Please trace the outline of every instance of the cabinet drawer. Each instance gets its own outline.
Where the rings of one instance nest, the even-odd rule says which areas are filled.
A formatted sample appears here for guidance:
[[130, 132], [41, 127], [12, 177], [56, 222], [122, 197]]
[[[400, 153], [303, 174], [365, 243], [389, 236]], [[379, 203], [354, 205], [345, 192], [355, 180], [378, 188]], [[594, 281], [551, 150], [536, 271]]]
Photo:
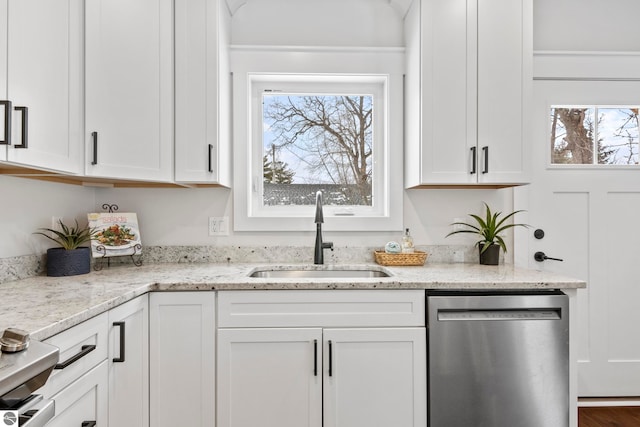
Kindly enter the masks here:
[[55, 417], [47, 423], [47, 427], [80, 427], [88, 423], [95, 422], [97, 426], [106, 426], [107, 418], [107, 362], [103, 361], [102, 363], [53, 396], [55, 403]]
[[58, 334], [44, 341], [59, 348], [60, 352], [59, 365], [67, 365], [53, 371], [42, 392], [45, 396], [50, 397], [79, 378], [91, 369], [107, 358], [108, 349], [107, 345], [108, 321], [107, 313], [104, 313]]
[[338, 290], [334, 291], [314, 290], [296, 290], [294, 291], [218, 291], [219, 327], [305, 327], [309, 326], [326, 327], [332, 326], [347, 327], [356, 327], [425, 326], [425, 293], [421, 290]]

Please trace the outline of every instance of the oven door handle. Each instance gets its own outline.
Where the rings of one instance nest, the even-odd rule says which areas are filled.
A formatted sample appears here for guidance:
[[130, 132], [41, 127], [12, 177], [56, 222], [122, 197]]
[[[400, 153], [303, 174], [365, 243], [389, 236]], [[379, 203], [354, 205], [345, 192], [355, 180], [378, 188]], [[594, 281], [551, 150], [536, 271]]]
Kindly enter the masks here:
[[55, 404], [53, 400], [49, 399], [42, 399], [31, 408], [20, 415], [20, 427], [43, 427], [55, 416]]

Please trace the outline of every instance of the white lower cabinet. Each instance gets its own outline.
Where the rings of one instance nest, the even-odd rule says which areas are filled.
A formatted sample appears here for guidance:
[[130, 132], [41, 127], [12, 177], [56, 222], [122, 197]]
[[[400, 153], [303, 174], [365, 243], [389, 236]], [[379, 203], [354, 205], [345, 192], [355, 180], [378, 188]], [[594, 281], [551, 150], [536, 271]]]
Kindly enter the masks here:
[[213, 427], [215, 423], [215, 292], [156, 292], [150, 294], [150, 425], [154, 427], [173, 427], [178, 426], [201, 427]]
[[107, 378], [108, 372], [107, 361], [103, 362], [85, 374], [73, 383], [53, 396], [55, 403], [55, 417], [47, 423], [47, 427], [98, 427], [107, 425], [108, 402], [107, 397]]
[[424, 427], [426, 423], [426, 338], [423, 291], [237, 291], [201, 292], [153, 292], [130, 301], [47, 340], [61, 348], [61, 358], [66, 366], [55, 373], [43, 389], [44, 396], [55, 398], [56, 414], [49, 427], [175, 427], [373, 427]]
[[143, 295], [137, 298], [79, 324], [45, 341], [60, 348], [60, 361], [40, 393], [55, 400], [55, 418], [46, 426], [75, 427], [149, 427], [149, 408], [148, 295]]
[[57, 346], [60, 350], [60, 360], [45, 385], [38, 392], [55, 401], [55, 417], [48, 423], [46, 427], [79, 427], [108, 426], [108, 369], [106, 357], [108, 352], [107, 337], [107, 313], [103, 313], [47, 339], [47, 343]]
[[266, 328], [264, 329], [220, 329], [218, 335], [218, 426], [305, 427], [322, 427], [322, 329], [318, 328], [301, 329], [287, 328]]
[[149, 357], [148, 298], [146, 294], [113, 309], [108, 312], [109, 324], [108, 391], [109, 427], [149, 427]]
[[325, 427], [369, 427], [373, 426], [422, 427], [426, 425], [426, 328], [362, 328], [360, 329], [325, 329], [323, 333], [325, 357], [324, 369], [324, 406], [323, 410]]
[[[219, 292], [218, 373], [217, 427], [252, 427], [257, 425], [269, 427], [369, 427], [373, 426], [422, 427], [426, 426], [426, 331], [424, 325], [424, 292], [348, 291], [243, 291], [245, 292]], [[368, 307], [366, 316], [355, 316], [349, 310], [359, 311], [364, 306]]]
[[59, 348], [60, 352], [59, 361], [45, 385], [38, 392], [47, 397], [51, 397], [72, 384], [95, 367], [107, 359], [108, 351], [107, 327], [108, 313], [103, 313], [64, 331], [45, 340], [45, 342]]

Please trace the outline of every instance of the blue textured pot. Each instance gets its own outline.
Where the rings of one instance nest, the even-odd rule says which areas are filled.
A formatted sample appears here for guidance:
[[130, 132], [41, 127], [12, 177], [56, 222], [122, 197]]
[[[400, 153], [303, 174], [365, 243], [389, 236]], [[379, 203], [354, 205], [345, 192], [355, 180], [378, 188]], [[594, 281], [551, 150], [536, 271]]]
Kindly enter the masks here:
[[47, 276], [57, 277], [66, 276], [71, 276], [90, 273], [90, 265], [91, 253], [89, 247], [80, 247], [73, 250], [66, 250], [63, 248], [51, 248], [47, 250], [47, 263], [46, 261]]

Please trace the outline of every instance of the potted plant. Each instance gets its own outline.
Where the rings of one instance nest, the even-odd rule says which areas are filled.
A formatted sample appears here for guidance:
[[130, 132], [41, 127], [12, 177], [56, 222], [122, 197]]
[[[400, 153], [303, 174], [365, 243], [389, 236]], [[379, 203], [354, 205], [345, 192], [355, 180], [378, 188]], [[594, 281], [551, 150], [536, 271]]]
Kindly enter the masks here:
[[79, 226], [76, 219], [75, 226], [70, 227], [66, 225], [60, 219], [59, 224], [61, 229], [39, 228], [43, 231], [35, 232], [57, 243], [61, 247], [51, 248], [47, 250], [47, 258], [46, 267], [48, 276], [58, 277], [63, 276], [70, 276], [89, 273], [90, 269], [91, 252], [90, 247], [81, 245], [91, 240], [96, 231], [88, 226], [84, 227]]
[[467, 229], [456, 230], [449, 233], [446, 237], [454, 234], [463, 233], [478, 234], [481, 238], [475, 243], [479, 248], [479, 252], [480, 264], [495, 265], [499, 265], [499, 251], [501, 247], [507, 253], [507, 246], [500, 234], [510, 228], [519, 226], [528, 227], [528, 224], [516, 224], [518, 223], [504, 224], [507, 220], [516, 214], [523, 211], [520, 210], [512, 212], [501, 218], [502, 212], [493, 212], [485, 202], [485, 218], [474, 214], [469, 214], [475, 221], [475, 223], [456, 222], [452, 224], [468, 227]]

